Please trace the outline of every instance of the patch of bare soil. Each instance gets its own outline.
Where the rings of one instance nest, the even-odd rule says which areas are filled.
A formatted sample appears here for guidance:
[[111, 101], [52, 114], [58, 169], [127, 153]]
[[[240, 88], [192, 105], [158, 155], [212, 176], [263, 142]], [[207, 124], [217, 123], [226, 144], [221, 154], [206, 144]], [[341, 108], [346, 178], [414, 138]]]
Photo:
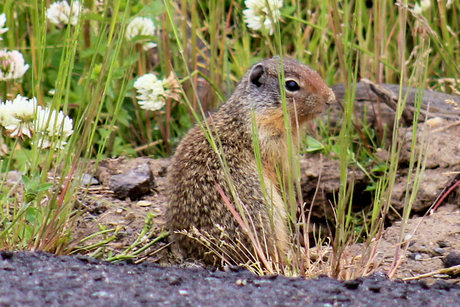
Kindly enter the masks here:
[[[407, 249], [404, 244], [401, 254], [405, 257], [404, 262], [399, 268], [396, 275], [399, 278], [408, 278], [425, 274], [444, 268], [446, 256], [460, 251], [460, 210], [458, 205], [449, 204], [441, 207], [433, 214], [422, 217], [414, 218], [410, 219], [405, 229], [405, 236], [407, 243]], [[394, 226], [387, 228], [379, 250], [383, 258], [380, 268], [386, 271], [391, 265], [401, 231], [401, 222], [396, 222]], [[450, 279], [453, 277], [445, 274], [435, 274], [434, 276], [425, 278], [428, 283], [432, 283], [436, 280], [443, 279], [458, 283], [458, 278]]]
[[137, 264], [120, 263], [116, 264], [98, 261], [92, 258], [63, 256], [59, 257], [44, 253], [16, 252], [1, 252], [0, 257], [0, 306], [83, 306], [87, 307], [100, 306], [294, 306], [457, 306], [460, 298], [460, 286], [440, 282], [430, 287], [421, 281], [404, 283], [378, 274], [370, 277], [344, 282], [325, 277], [312, 280], [279, 276], [258, 277], [247, 271], [241, 270], [234, 272], [211, 271], [200, 268], [190, 268], [164, 267], [149, 263]]
[[[164, 192], [165, 184], [166, 169], [169, 165], [169, 159], [152, 159], [144, 157], [130, 160], [124, 157], [114, 159], [107, 159], [100, 162], [95, 171], [93, 166], [88, 173], [94, 173], [100, 184], [91, 187], [82, 202], [85, 212], [78, 221], [76, 237], [85, 237], [98, 231], [97, 225], [102, 225], [109, 229], [119, 228], [117, 239], [109, 244], [105, 254], [112, 252], [118, 255], [137, 240], [141, 231], [145, 225], [147, 215], [152, 212], [154, 216], [152, 230], [141, 240], [146, 244], [160, 234], [164, 227], [163, 215], [167, 204], [166, 196]], [[128, 197], [121, 199], [115, 197], [111, 187], [111, 178], [137, 168], [143, 168], [152, 173], [153, 179], [152, 189], [132, 199]], [[160, 242], [151, 248], [146, 249], [138, 258], [147, 257], [149, 261], [164, 261], [164, 252], [153, 256], [151, 254], [164, 246], [166, 242]], [[100, 236], [86, 242], [87, 245], [101, 241]]]

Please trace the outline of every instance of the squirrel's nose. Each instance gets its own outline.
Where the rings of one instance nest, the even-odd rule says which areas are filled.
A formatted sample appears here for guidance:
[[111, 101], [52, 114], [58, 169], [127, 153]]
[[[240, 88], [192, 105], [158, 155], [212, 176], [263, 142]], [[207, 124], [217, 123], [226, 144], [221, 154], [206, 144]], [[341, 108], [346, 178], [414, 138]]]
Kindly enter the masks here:
[[329, 87], [329, 92], [326, 97], [325, 102], [328, 105], [332, 105], [330, 104], [336, 103], [336, 98], [334, 92]]

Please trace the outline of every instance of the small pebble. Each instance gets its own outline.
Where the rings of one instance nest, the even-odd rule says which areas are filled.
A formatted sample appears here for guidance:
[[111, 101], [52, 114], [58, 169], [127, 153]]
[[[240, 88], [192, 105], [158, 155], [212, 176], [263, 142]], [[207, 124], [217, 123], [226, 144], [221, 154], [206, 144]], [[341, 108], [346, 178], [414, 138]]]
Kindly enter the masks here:
[[179, 291], [179, 295], [186, 296], [188, 295], [188, 290], [184, 289], [180, 289]]
[[434, 117], [436, 118], [431, 118], [426, 121], [425, 123], [428, 127], [433, 128], [439, 127], [439, 126], [443, 125], [445, 121], [440, 117]]
[[440, 248], [451, 247], [451, 245], [448, 241], [444, 241], [440, 240], [441, 241], [437, 241], [437, 243]]
[[98, 185], [99, 183], [99, 181], [91, 175], [86, 173], [84, 173], [81, 178], [81, 182], [79, 183], [83, 186], [90, 185]]
[[247, 280], [245, 279], [238, 279], [237, 281], [236, 279], [236, 284], [239, 286], [245, 286], [247, 284]]
[[170, 276], [170, 274], [167, 278], [169, 284], [172, 285], [179, 285], [183, 282], [182, 281], [181, 277], [175, 276]]
[[137, 206], [142, 207], [148, 207], [152, 205], [153, 203], [149, 201], [138, 201], [136, 204]]
[[93, 293], [92, 292], [91, 296], [96, 297], [105, 298], [109, 298], [114, 297], [114, 294], [110, 293], [106, 291], [101, 291]]
[[434, 250], [437, 254], [441, 255], [445, 253], [444, 249], [439, 247], [437, 248], [434, 249]]
[[134, 221], [136, 219], [136, 215], [133, 213], [131, 212], [129, 213], [125, 216], [125, 219], [128, 221]]
[[412, 253], [407, 256], [410, 260], [411, 259], [418, 261], [422, 259], [422, 255], [419, 253]]
[[410, 234], [406, 234], [404, 238], [404, 241], [408, 241], [412, 239], [412, 235]]

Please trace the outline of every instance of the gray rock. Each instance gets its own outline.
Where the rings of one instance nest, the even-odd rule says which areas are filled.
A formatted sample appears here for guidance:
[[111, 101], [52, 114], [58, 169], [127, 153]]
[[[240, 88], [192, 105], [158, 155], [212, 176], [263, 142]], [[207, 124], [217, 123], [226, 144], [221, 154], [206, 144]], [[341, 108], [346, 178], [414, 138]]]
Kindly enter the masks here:
[[114, 194], [117, 198], [124, 199], [128, 197], [132, 199], [138, 199], [144, 195], [148, 193], [156, 186], [155, 179], [151, 170], [148, 163], [138, 165], [136, 168], [135, 168], [123, 173], [111, 176], [110, 181], [110, 187]]
[[458, 265], [460, 264], [460, 253], [456, 252], [450, 252], [446, 257], [444, 260], [444, 266], [447, 268]]
[[82, 186], [91, 185], [98, 185], [99, 183], [99, 181], [91, 175], [86, 173], [82, 174], [80, 185], [81, 184]]

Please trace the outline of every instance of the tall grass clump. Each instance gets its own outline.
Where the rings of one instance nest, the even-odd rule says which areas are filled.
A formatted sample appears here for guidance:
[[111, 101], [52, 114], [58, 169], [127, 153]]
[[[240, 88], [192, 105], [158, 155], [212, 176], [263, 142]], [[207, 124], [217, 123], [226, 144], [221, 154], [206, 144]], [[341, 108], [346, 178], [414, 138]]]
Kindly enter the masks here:
[[[291, 255], [275, 262], [259, 250], [248, 267], [260, 274], [279, 272], [294, 275], [316, 276], [323, 273], [343, 279], [369, 274], [372, 270], [385, 219], [391, 207], [391, 198], [399, 168], [400, 140], [400, 121], [407, 98], [402, 93], [403, 85], [419, 88], [415, 111], [420, 113], [422, 88], [448, 92], [457, 87], [460, 70], [459, 16], [460, 4], [456, 1], [377, 1], [344, 1], [246, 0], [219, 1], [213, 0], [77, 1], [5, 0], [0, 7], [0, 85], [0, 208], [0, 249], [40, 249], [60, 254], [73, 252], [82, 238], [74, 236], [75, 222], [83, 210], [80, 203], [86, 196], [81, 179], [91, 160], [98, 162], [105, 157], [149, 155], [157, 157], [169, 156], [185, 132], [195, 123], [200, 123], [227, 174], [228, 184], [232, 186], [231, 177], [218, 138], [213, 137], [212, 128], [204, 119], [230, 96], [237, 82], [252, 64], [272, 56], [291, 57], [307, 64], [320, 73], [328, 85], [344, 83], [346, 91], [339, 128], [320, 121], [310, 127], [312, 132], [306, 143], [311, 144], [314, 137], [318, 149], [328, 157], [340, 159], [340, 188], [332, 205], [334, 212], [333, 231], [330, 238], [316, 237], [317, 248], [310, 247], [311, 200], [302, 200], [299, 158], [294, 147], [306, 144], [289, 139], [289, 162], [292, 172], [289, 181], [280, 184], [289, 215], [289, 225], [293, 240]], [[353, 104], [357, 82], [363, 78], [379, 83], [401, 84], [394, 127], [384, 127], [379, 103], [366, 109], [377, 114], [377, 125], [372, 127], [357, 115]], [[415, 142], [418, 116], [414, 116], [412, 149], [399, 248], [404, 248], [404, 226], [409, 216], [424, 170], [426, 135], [420, 145]], [[364, 170], [372, 184], [372, 205], [359, 213], [353, 211], [353, 169]], [[238, 192], [231, 189], [233, 195], [225, 195], [251, 236], [251, 224], [236, 200]], [[365, 243], [361, 257], [350, 256], [348, 247], [359, 241]], [[378, 161], [375, 153], [380, 149], [389, 150], [387, 161]], [[255, 155], [261, 164], [257, 141], [257, 130], [253, 129]], [[392, 275], [400, 262], [401, 251], [396, 250]], [[287, 132], [295, 128], [286, 115], [285, 128]], [[331, 253], [320, 242], [330, 242]], [[100, 228], [103, 234], [118, 230]], [[380, 165], [377, 172], [371, 168], [376, 164]], [[224, 263], [231, 263], [233, 259], [223, 259]], [[389, 133], [392, 141], [384, 141]], [[314, 257], [314, 253], [327, 256]]]

